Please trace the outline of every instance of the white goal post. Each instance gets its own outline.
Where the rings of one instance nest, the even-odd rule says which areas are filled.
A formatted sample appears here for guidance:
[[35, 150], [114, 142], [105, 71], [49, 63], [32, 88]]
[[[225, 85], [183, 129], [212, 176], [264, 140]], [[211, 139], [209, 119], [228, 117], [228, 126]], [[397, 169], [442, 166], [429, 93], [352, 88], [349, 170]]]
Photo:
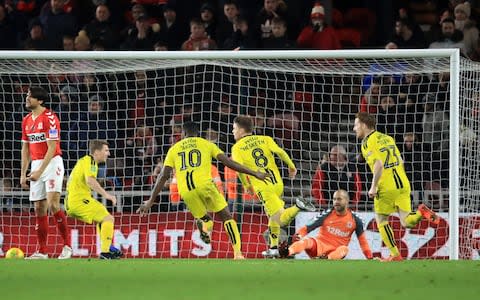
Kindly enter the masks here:
[[[13, 224], [28, 225], [31, 214], [25, 192], [17, 188], [18, 176], [20, 116], [24, 115], [22, 85], [35, 84], [48, 87], [53, 98], [51, 105], [60, 107], [62, 95], [76, 99], [78, 114], [72, 109], [68, 115], [68, 143], [63, 151], [68, 157], [67, 168], [87, 150], [81, 137], [85, 130], [96, 133], [84, 137], [101, 136], [115, 143], [113, 163], [107, 163], [105, 178], [118, 196], [127, 199], [116, 208], [116, 241], [123, 244], [130, 257], [228, 257], [230, 249], [224, 233], [214, 236], [219, 242], [208, 247], [198, 242], [198, 233], [191, 229], [191, 217], [175, 204], [168, 203], [152, 217], [141, 219], [131, 213], [152, 187], [147, 178], [137, 185], [138, 178], [154, 177], [154, 168], [176, 136], [175, 127], [186, 114], [202, 124], [203, 133], [213, 131], [215, 141], [229, 154], [232, 143], [230, 117], [219, 116], [222, 105], [230, 106], [230, 115], [247, 113], [255, 117], [263, 115], [263, 133], [273, 135], [293, 158], [300, 171], [299, 179], [285, 182], [285, 198], [287, 203], [297, 195], [309, 196], [322, 210], [330, 205], [316, 198], [313, 185], [314, 176], [324, 158], [324, 165], [329, 163], [328, 153], [333, 145], [342, 145], [349, 160], [364, 171], [358, 171], [361, 184], [360, 199], [355, 205], [365, 219], [370, 240], [379, 255], [386, 253], [371, 222], [372, 205], [365, 196], [369, 173], [354, 160], [360, 141], [354, 139], [352, 117], [361, 109], [374, 109], [378, 114], [384, 109], [382, 128], [394, 130], [398, 145], [411, 133], [428, 145], [418, 151], [422, 161], [413, 160], [411, 173], [419, 188], [412, 191], [414, 207], [421, 202], [433, 203], [445, 220], [443, 229], [426, 226], [417, 232], [400, 232], [409, 258], [478, 258], [475, 252], [480, 246], [478, 231], [480, 227], [479, 166], [479, 124], [470, 113], [477, 109], [476, 97], [480, 98], [480, 65], [460, 58], [459, 49], [421, 49], [413, 50], [266, 51], [129, 52], [0, 51], [1, 117], [1, 135], [3, 146], [0, 169], [3, 179], [12, 178], [13, 187], [7, 190], [5, 180], [2, 186], [0, 254], [19, 242], [30, 251], [35, 245], [31, 230], [16, 230]], [[257, 257], [266, 244], [258, 238], [266, 228], [264, 214], [258, 204], [243, 199], [239, 191], [232, 207], [237, 217], [243, 214], [242, 240], [245, 236], [247, 257]], [[82, 243], [95, 243], [94, 230], [74, 222], [77, 256], [91, 256], [95, 249]], [[96, 127], [82, 127], [92, 101], [98, 101], [105, 114], [94, 121]], [[445, 245], [435, 245], [434, 235], [444, 230]], [[225, 196], [229, 199], [226, 174], [220, 166], [220, 176], [225, 185]], [[300, 215], [296, 225], [308, 219], [313, 215]], [[418, 82], [404, 79], [418, 75]], [[171, 191], [163, 191], [165, 198], [171, 198]], [[165, 246], [159, 240], [168, 238], [170, 242]], [[138, 140], [145, 154], [140, 156]], [[94, 85], [88, 82], [87, 76], [94, 78]], [[166, 255], [160, 247], [170, 247]], [[162, 223], [161, 228], [155, 227], [155, 222]], [[112, 126], [100, 124], [112, 121]], [[373, 86], [378, 88], [372, 97]], [[448, 125], [436, 125], [446, 121]], [[82, 234], [91, 236], [78, 238]]]

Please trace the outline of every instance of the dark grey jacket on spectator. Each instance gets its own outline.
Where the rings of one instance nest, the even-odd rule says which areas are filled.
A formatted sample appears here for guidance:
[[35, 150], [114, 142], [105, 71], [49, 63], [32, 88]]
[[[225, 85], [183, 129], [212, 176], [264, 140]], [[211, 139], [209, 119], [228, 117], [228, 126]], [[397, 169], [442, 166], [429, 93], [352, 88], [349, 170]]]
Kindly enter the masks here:
[[75, 17], [69, 14], [62, 12], [55, 14], [49, 9], [46, 13], [40, 16], [40, 19], [44, 29], [44, 32], [51, 45], [55, 47], [55, 49], [62, 49], [63, 47], [62, 40], [64, 35], [77, 36], [77, 25]]
[[104, 45], [107, 50], [114, 50], [118, 49], [120, 37], [119, 30], [113, 23], [109, 21], [105, 22], [99, 22], [98, 20], [94, 19], [83, 28], [87, 33], [87, 34], [90, 39], [92, 44], [99, 42]]

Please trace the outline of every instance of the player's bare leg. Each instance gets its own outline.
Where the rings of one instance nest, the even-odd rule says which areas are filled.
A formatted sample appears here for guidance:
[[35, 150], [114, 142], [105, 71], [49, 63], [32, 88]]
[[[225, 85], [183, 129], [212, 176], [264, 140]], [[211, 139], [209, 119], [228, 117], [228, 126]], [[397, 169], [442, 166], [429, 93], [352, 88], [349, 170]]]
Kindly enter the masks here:
[[56, 222], [58, 230], [63, 239], [64, 243], [61, 254], [58, 258], [61, 259], [68, 259], [72, 257], [73, 251], [71, 247], [71, 239], [70, 232], [66, 216], [60, 206], [60, 193], [56, 192], [47, 192], [47, 201], [49, 208], [49, 210], [52, 214]]
[[38, 246], [37, 251], [30, 256], [25, 259], [48, 259], [47, 248], [48, 226], [48, 206], [47, 201], [45, 198], [44, 200], [34, 201], [34, 207], [35, 211], [36, 221], [35, 229], [37, 233], [37, 240]]
[[237, 224], [230, 213], [227, 206], [223, 209], [217, 213], [220, 218], [223, 222], [224, 227], [227, 234], [231, 242], [234, 253], [234, 259], [244, 259], [241, 249], [241, 239]]

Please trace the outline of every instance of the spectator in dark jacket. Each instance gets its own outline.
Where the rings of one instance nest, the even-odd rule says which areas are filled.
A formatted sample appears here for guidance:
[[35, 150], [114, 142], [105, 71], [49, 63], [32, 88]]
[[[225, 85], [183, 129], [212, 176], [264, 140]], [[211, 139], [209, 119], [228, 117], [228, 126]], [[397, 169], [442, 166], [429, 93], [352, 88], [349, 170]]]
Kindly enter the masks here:
[[312, 182], [311, 191], [312, 196], [317, 200], [319, 205], [323, 207], [332, 207], [333, 193], [339, 189], [342, 189], [348, 192], [352, 200], [351, 205], [353, 207], [357, 206], [361, 196], [361, 184], [360, 177], [354, 165], [348, 162], [347, 154], [345, 148], [339, 144], [331, 148], [328, 158], [320, 165], [315, 174]]
[[163, 8], [164, 12], [163, 13], [164, 19], [160, 26], [161, 28], [160, 33], [161, 39], [165, 40], [167, 44], [168, 50], [180, 50], [182, 44], [188, 37], [188, 28], [177, 20], [177, 17], [175, 7], [169, 4], [165, 4]]
[[[78, 122], [73, 123], [70, 129], [70, 149], [76, 149], [79, 157], [88, 153], [88, 141], [94, 139], [105, 139], [112, 143], [117, 142], [116, 133], [116, 125], [114, 121], [108, 119], [106, 114], [103, 110], [103, 99], [100, 97], [95, 95], [89, 98], [89, 111], [80, 114]], [[114, 146], [110, 148], [117, 148]]]
[[272, 20], [272, 37], [268, 38], [263, 41], [263, 48], [266, 49], [278, 50], [295, 48], [295, 43], [287, 38], [287, 24], [285, 20], [279, 17], [277, 17]]
[[76, 36], [77, 30], [77, 25], [76, 20], [74, 16], [64, 11], [63, 7], [65, 3], [65, 0], [50, 0], [50, 9], [45, 11], [44, 13], [40, 15], [40, 19], [44, 27], [44, 29], [47, 39], [52, 46], [56, 49], [62, 49], [62, 39], [64, 35], [69, 35]]
[[142, 15], [136, 20], [135, 25], [136, 23], [136, 28], [131, 30], [128, 34], [126, 41], [122, 44], [121, 48], [127, 50], [152, 50], [157, 38], [157, 36], [148, 22], [148, 17]]
[[0, 5], [0, 38], [1, 36], [0, 43], [0, 49], [14, 49], [16, 45], [15, 42], [16, 38], [15, 37], [15, 32], [14, 25], [7, 13], [6, 8], [2, 5]]
[[119, 43], [119, 34], [118, 29], [112, 22], [110, 16], [110, 11], [107, 5], [102, 4], [97, 6], [95, 16], [95, 18], [82, 29], [90, 39], [91, 43], [94, 44], [100, 41], [104, 46], [106, 50], [112, 50], [117, 48]]
[[24, 41], [23, 46], [24, 49], [33, 50], [46, 50], [50, 48], [52, 48], [51, 47], [46, 39], [43, 31], [43, 27], [39, 19], [36, 18], [32, 20], [31, 21], [29, 25], [29, 37]]
[[226, 39], [223, 45], [223, 49], [229, 50], [240, 49], [255, 49], [257, 44], [254, 38], [253, 38], [249, 29], [248, 21], [244, 17], [238, 16], [234, 21], [233, 25], [234, 31], [230, 37]]
[[201, 19], [204, 24], [206, 33], [210, 39], [216, 40], [216, 36], [217, 24], [215, 16], [215, 11], [213, 7], [209, 2], [203, 4], [200, 10], [200, 15]]
[[225, 41], [230, 37], [231, 37], [234, 32], [233, 25], [234, 20], [236, 19], [240, 12], [238, 6], [236, 2], [231, 0], [227, 0], [224, 4], [223, 9], [224, 7], [224, 15], [220, 18], [219, 23], [217, 27], [216, 40], [219, 45], [224, 45]]

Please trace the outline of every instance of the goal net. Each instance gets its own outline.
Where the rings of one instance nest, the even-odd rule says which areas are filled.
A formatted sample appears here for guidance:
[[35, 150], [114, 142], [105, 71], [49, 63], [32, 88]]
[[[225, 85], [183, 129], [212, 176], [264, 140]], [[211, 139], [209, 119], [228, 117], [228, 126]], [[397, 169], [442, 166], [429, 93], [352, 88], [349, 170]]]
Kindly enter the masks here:
[[[363, 219], [369, 242], [375, 256], [386, 256], [389, 252], [382, 243], [374, 220], [373, 201], [366, 196], [372, 177], [359, 158], [360, 142], [352, 131], [355, 114], [362, 110], [376, 115], [378, 130], [393, 135], [402, 153], [412, 188], [412, 208], [424, 202], [442, 216], [439, 226], [423, 221], [415, 228], [408, 230], [401, 227], [397, 216], [391, 216], [395, 237], [403, 256], [410, 258], [478, 258], [479, 240], [480, 171], [478, 141], [480, 109], [479, 65], [459, 58], [454, 50], [394, 51], [372, 51], [222, 52], [104, 52], [77, 53], [59, 52], [7, 52], [0, 54], [1, 152], [0, 256], [11, 247], [20, 247], [29, 254], [37, 248], [33, 206], [28, 200], [28, 192], [19, 188], [21, 136], [21, 120], [27, 113], [24, 105], [26, 92], [30, 85], [40, 85], [49, 91], [51, 99], [46, 105], [57, 113], [61, 121], [61, 143], [67, 178], [77, 159], [88, 153], [87, 142], [91, 139], [107, 139], [113, 156], [99, 170], [98, 180], [120, 200], [115, 207], [99, 198], [115, 216], [114, 244], [122, 249], [128, 257], [227, 258], [233, 255], [228, 238], [220, 221], [216, 218], [211, 245], [203, 243], [192, 218], [178, 195], [175, 178], [171, 179], [148, 216], [140, 217], [134, 212], [148, 197], [170, 146], [181, 138], [181, 123], [192, 119], [201, 125], [202, 136], [214, 142], [229, 155], [234, 141], [231, 131], [233, 118], [239, 114], [249, 114], [255, 121], [255, 133], [269, 135], [290, 154], [299, 171], [295, 180], [288, 179], [286, 169], [281, 163], [285, 187], [283, 199], [289, 207], [298, 195], [311, 199], [320, 212], [332, 207], [332, 193], [341, 187], [350, 193], [350, 205]], [[225, 196], [240, 228], [244, 253], [247, 258], [259, 258], [268, 245], [266, 232], [268, 221], [261, 205], [242, 190], [235, 173], [215, 163], [218, 178], [217, 185]], [[76, 257], [95, 257], [99, 251], [99, 242], [94, 227], [70, 219], [73, 251]], [[281, 239], [287, 239], [301, 226], [308, 222], [319, 213], [300, 213], [291, 225], [282, 229]], [[61, 252], [61, 240], [51, 219], [49, 237], [50, 255]], [[348, 258], [364, 258], [355, 238], [353, 238]]]

